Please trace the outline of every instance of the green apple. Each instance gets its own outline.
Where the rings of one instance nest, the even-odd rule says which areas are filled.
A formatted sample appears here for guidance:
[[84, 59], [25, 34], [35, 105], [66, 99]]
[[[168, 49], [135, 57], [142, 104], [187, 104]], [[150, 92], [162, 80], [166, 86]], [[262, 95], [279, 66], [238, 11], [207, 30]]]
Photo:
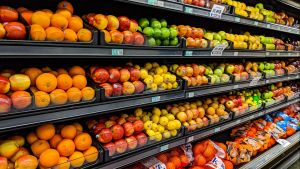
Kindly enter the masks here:
[[155, 20], [151, 22], [151, 26], [152, 28], [156, 28], [160, 29], [161, 27], [161, 23], [159, 21]]
[[269, 50], [275, 50], [275, 44], [266, 44], [266, 49]]
[[156, 40], [156, 45], [159, 46], [160, 46], [162, 42], [161, 41], [160, 39], [156, 39], [155, 42]]
[[219, 76], [215, 75], [212, 76], [214, 76], [216, 81], [214, 82], [217, 84], [221, 82], [221, 80]]
[[225, 44], [227, 48], [229, 45], [229, 44], [226, 40], [222, 40], [221, 43], [221, 44]]
[[205, 75], [212, 75], [213, 73], [213, 72], [211, 68], [207, 66], [205, 70]]
[[164, 39], [162, 42], [162, 46], [169, 46], [170, 42], [169, 43], [169, 39]]
[[143, 18], [139, 19], [138, 23], [141, 28], [145, 28], [149, 26], [149, 20], [146, 18]]
[[155, 18], [151, 18], [150, 20], [151, 24], [153, 21], [159, 21]]
[[170, 32], [168, 28], [161, 28], [161, 32], [162, 34], [161, 39], [168, 39], [170, 36]]
[[266, 18], [266, 22], [273, 23], [277, 22], [276, 21], [275, 18], [274, 18], [271, 16], [267, 16]]
[[271, 66], [270, 63], [265, 63], [264, 67], [266, 70], [270, 70]]
[[141, 32], [142, 32], [142, 27], [140, 26], [138, 26], [138, 31]]
[[177, 37], [173, 37], [175, 38], [170, 38], [170, 42], [169, 40], [170, 43], [170, 46], [174, 46], [178, 45], [179, 42]]
[[167, 21], [165, 19], [161, 19], [160, 21], [161, 25], [161, 27], [167, 27]]
[[172, 28], [169, 29], [170, 33], [170, 38], [174, 38], [177, 37], [178, 32], [177, 31], [176, 29]]
[[151, 46], [156, 46], [156, 42], [154, 38], [153, 37], [149, 37], [148, 40], [148, 44]]
[[153, 37], [157, 39], [161, 38], [161, 30], [159, 28], [155, 28], [153, 29], [154, 31]]
[[270, 69], [273, 70], [275, 69], [275, 64], [274, 63], [270, 63]]
[[264, 63], [259, 63], [258, 69], [261, 71], [263, 71], [265, 68]]
[[222, 38], [219, 34], [215, 33], [213, 35], [213, 39], [216, 40], [221, 41], [222, 39]]
[[154, 32], [153, 28], [149, 27], [147, 27], [143, 29], [143, 32], [145, 35], [150, 37], [153, 36]]
[[216, 84], [216, 80], [215, 76], [211, 75], [209, 75], [210, 79], [210, 83], [212, 84]]
[[215, 69], [214, 71], [214, 75], [218, 75], [217, 76], [221, 77], [222, 75], [223, 74], [221, 69]]
[[224, 31], [220, 31], [218, 33], [221, 37], [223, 41], [226, 37], [226, 32]]
[[264, 7], [262, 3], [257, 3], [255, 6], [255, 8], [262, 9], [264, 9]]
[[226, 71], [226, 73], [231, 74], [233, 73], [235, 68], [234, 65], [230, 64], [228, 65], [227, 65], [225, 69]]

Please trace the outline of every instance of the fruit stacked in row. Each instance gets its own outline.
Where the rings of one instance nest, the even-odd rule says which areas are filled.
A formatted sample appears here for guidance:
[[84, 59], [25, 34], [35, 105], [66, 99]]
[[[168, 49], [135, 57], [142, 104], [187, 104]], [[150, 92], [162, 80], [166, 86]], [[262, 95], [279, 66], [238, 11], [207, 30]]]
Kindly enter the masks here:
[[141, 81], [141, 73], [140, 69], [132, 66], [118, 67], [99, 67], [93, 66], [91, 67], [90, 68], [90, 74], [93, 81], [99, 84], [99, 86], [103, 87], [105, 90], [105, 96], [108, 97], [114, 96], [129, 95], [140, 93], [144, 92], [145, 86]]
[[153, 46], [177, 46], [179, 43], [178, 36], [177, 38], [178, 32], [176, 26], [174, 26], [168, 27], [168, 24], [166, 20], [165, 19], [157, 20], [156, 18], [152, 18], [148, 20], [147, 18], [141, 18], [140, 20], [139, 18], [139, 22], [140, 32], [142, 29], [143, 34], [147, 36], [148, 45]]
[[226, 33], [223, 31], [215, 32], [211, 32], [207, 31], [206, 33], [205, 31], [204, 38], [210, 41], [210, 43], [209, 47], [212, 48], [213, 48], [220, 44], [225, 44], [226, 48], [227, 46], [228, 48], [229, 44], [226, 40]]
[[19, 16], [18, 11], [10, 7], [6, 6], [0, 6], [0, 11], [1, 15], [0, 20], [0, 39], [7, 38], [5, 39], [22, 40], [26, 38], [26, 29], [24, 25], [18, 21]]
[[277, 84], [272, 84], [266, 87], [265, 85], [262, 89], [261, 87], [262, 98], [264, 102], [268, 105], [273, 104], [276, 102], [278, 102], [284, 100], [284, 94], [290, 92], [291, 90], [292, 89], [288, 86], [282, 86], [282, 83], [275, 83]]
[[136, 117], [131, 114], [123, 114], [120, 116], [113, 115], [107, 118], [101, 118], [98, 120], [93, 119], [86, 122], [87, 126], [96, 136], [95, 136], [100, 143], [104, 145], [102, 146], [109, 151], [109, 156], [112, 156], [116, 154], [121, 154], [127, 151], [133, 150], [137, 148], [137, 147], [141, 147], [147, 144], [148, 140], [147, 136], [144, 133], [144, 124], [142, 120], [138, 117]]
[[209, 46], [208, 41], [205, 39], [203, 39], [204, 31], [206, 31], [201, 28], [197, 28], [189, 26], [182, 25], [178, 25], [180, 26], [177, 26], [178, 34], [179, 37], [184, 37], [186, 40], [186, 47], [204, 48], [210, 47]]
[[[236, 82], [240, 81], [244, 81], [249, 79], [250, 77], [249, 73], [245, 70], [245, 68], [243, 64], [226, 64], [225, 68], [225, 72], [228, 74], [229, 74], [233, 75]], [[258, 75], [253, 73], [252, 72], [252, 76], [256, 77]]]
[[242, 35], [243, 34], [237, 35], [239, 34], [234, 34], [226, 33], [226, 39], [234, 43], [233, 44], [234, 49], [243, 49], [258, 50], [262, 50], [263, 48], [263, 44], [262, 46], [261, 40], [259, 36], [254, 36], [249, 33], [250, 32], [246, 32]]
[[229, 114], [225, 111], [225, 106], [219, 102], [217, 97], [213, 97], [215, 98], [209, 98], [192, 102], [182, 102], [177, 104], [167, 105], [167, 111], [172, 113], [181, 123], [183, 125], [190, 131], [193, 131], [200, 128], [208, 126], [208, 125], [217, 123], [224, 119], [228, 119], [229, 118]]
[[142, 68], [142, 65], [140, 70], [141, 74], [141, 78], [146, 85], [146, 88], [154, 92], [158, 90], [162, 90], [160, 91], [167, 90], [176, 89], [180, 86], [179, 85], [177, 81], [177, 77], [173, 74], [172, 75], [169, 69], [166, 65], [161, 65], [156, 62], [150, 63], [151, 62], [147, 62]]
[[278, 61], [274, 61], [275, 65], [275, 69], [280, 66], [281, 69], [281, 67], [286, 69], [289, 74], [299, 72], [300, 70], [300, 59], [292, 59], [287, 61], [286, 61], [284, 65], [280, 64], [281, 65], [277, 65], [282, 62]]
[[170, 70], [177, 75], [181, 77], [187, 81], [187, 86], [198, 86], [210, 84], [228, 83], [230, 80], [230, 76], [224, 73], [225, 64], [211, 64], [207, 65], [203, 64], [197, 64], [193, 63], [193, 64], [180, 65], [176, 64], [171, 65]]
[[89, 134], [84, 132], [82, 126], [78, 123], [72, 123], [74, 124], [60, 125], [55, 126], [52, 124], [45, 124], [40, 126], [36, 128], [35, 132], [30, 132], [26, 137], [27, 141], [30, 145], [33, 155], [39, 159], [39, 164], [41, 168], [50, 168], [54, 167], [63, 168], [69, 169], [71, 167], [75, 168], [80, 167], [86, 162], [91, 163], [95, 162], [98, 158], [99, 153], [97, 148], [92, 145], [92, 139]]
[[162, 153], [156, 156], [157, 159], [165, 165], [167, 169], [178, 169], [187, 167], [190, 163], [190, 160], [183, 150], [179, 147], [175, 147], [167, 152]]
[[[264, 72], [266, 77], [272, 77], [277, 75], [279, 76], [284, 74], [285, 73], [283, 69], [279, 68], [278, 68], [276, 72], [275, 70], [275, 64], [270, 62], [264, 61], [266, 62], [258, 62], [257, 65], [258, 63], [258, 68], [260, 72]], [[278, 73], [280, 74], [275, 74]]]
[[113, 15], [107, 15], [91, 13], [85, 16], [89, 24], [100, 30], [104, 33], [104, 38], [106, 43], [126, 44], [143, 45], [145, 40], [143, 35], [141, 33], [137, 32], [138, 28], [138, 24], [136, 20], [132, 19], [129, 19], [129, 18], [125, 16], [121, 16], [117, 17]]
[[25, 141], [24, 137], [19, 135], [15, 135], [2, 140], [1, 139], [0, 150], [0, 167], [4, 169], [9, 168], [13, 169], [14, 168], [25, 168], [36, 169], [38, 166], [38, 161], [36, 157], [32, 156], [28, 150], [24, 147]]
[[79, 16], [73, 15], [74, 10], [72, 4], [66, 1], [61, 1], [57, 6], [57, 10], [54, 14], [50, 9], [45, 9], [39, 10], [35, 12], [29, 10], [23, 7], [20, 11], [20, 14], [23, 18], [30, 26], [30, 36], [31, 40], [40, 41], [59, 41], [78, 42], [76, 41], [83, 42], [90, 42], [93, 38], [90, 30], [83, 28], [83, 21]]
[[184, 3], [187, 4], [193, 5], [201, 7], [205, 7], [206, 5], [206, 1], [204, 0], [184, 0]]
[[259, 66], [257, 62], [246, 61], [243, 65], [244, 65], [245, 71], [249, 73], [251, 78], [255, 78], [255, 77], [259, 78], [257, 77], [262, 77], [262, 74], [259, 70]]

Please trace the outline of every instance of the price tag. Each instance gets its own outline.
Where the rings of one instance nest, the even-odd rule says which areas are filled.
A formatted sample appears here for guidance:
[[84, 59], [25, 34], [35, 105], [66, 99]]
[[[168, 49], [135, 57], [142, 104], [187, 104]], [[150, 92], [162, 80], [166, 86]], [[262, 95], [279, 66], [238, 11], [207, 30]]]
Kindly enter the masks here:
[[188, 137], [187, 142], [192, 142], [194, 140], [194, 136], [190, 136], [192, 137]]
[[261, 112], [257, 114], [259, 115], [257, 116], [261, 116], [265, 113]]
[[269, 83], [269, 79], [268, 81], [267, 79], [265, 83]]
[[250, 83], [249, 86], [256, 86], [257, 85], [259, 80], [260, 80], [261, 77], [260, 76], [258, 77], [254, 77]]
[[240, 17], [236, 17], [235, 16], [234, 21], [239, 23], [240, 21]]
[[239, 53], [238, 52], [234, 52], [234, 56], [238, 56]]
[[162, 7], [164, 6], [164, 2], [162, 1], [160, 1], [158, 0], [156, 5]]
[[241, 122], [241, 120], [239, 118], [236, 122], [236, 124], [240, 124]]
[[157, 0], [149, 0], [146, 2], [150, 5], [155, 5], [157, 2]]
[[222, 16], [223, 11], [224, 13], [225, 6], [214, 4], [209, 15], [211, 17], [217, 18], [221, 18]]
[[112, 55], [115, 56], [119, 56], [123, 55], [123, 49], [112, 49]]
[[250, 118], [250, 120], [254, 119], [254, 115], [252, 115], [248, 118]]
[[160, 147], [160, 152], [164, 151], [169, 149], [169, 144], [165, 145]]
[[288, 52], [288, 56], [291, 56], [293, 54], [289, 53]]
[[193, 56], [193, 51], [185, 51], [185, 56]]
[[270, 28], [270, 24], [267, 24], [266, 27], [269, 28]]
[[266, 52], [266, 56], [269, 56], [270, 53], [268, 52]]
[[279, 56], [280, 56], [280, 52], [277, 52], [276, 55]]
[[151, 98], [152, 102], [159, 102], [160, 100], [160, 96], [155, 96]]
[[254, 25], [256, 25], [257, 27], [258, 23], [257, 21], [256, 21], [254, 21]]
[[214, 133], [220, 132], [220, 127], [218, 127], [214, 129]]
[[188, 94], [188, 98], [190, 98], [194, 97], [194, 92], [189, 92]]
[[226, 45], [224, 44], [220, 44], [216, 46], [211, 52], [211, 56], [222, 56], [222, 54], [224, 50], [226, 47]]
[[291, 144], [291, 143], [284, 139], [277, 139], [276, 141], [284, 147], [286, 147]]
[[187, 7], [185, 7], [184, 12], [189, 13], [193, 13], [193, 8]]
[[235, 85], [234, 84], [233, 89], [235, 89], [239, 88], [239, 85]]

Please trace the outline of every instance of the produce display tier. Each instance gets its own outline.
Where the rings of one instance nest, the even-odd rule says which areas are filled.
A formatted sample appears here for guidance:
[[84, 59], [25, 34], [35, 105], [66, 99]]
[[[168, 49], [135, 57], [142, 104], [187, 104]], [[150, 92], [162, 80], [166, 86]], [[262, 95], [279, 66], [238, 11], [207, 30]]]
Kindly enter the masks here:
[[255, 83], [247, 82], [243, 83], [229, 84], [222, 86], [215, 85], [214, 87], [195, 90], [182, 90], [174, 92], [162, 93], [144, 96], [135, 97], [128, 99], [123, 99], [114, 101], [110, 101], [99, 103], [82, 105], [74, 106], [63, 108], [57, 108], [45, 110], [38, 110], [24, 114], [13, 116], [4, 117], [0, 118], [0, 132], [4, 132], [10, 130], [14, 130], [25, 127], [29, 127], [43, 123], [50, 122], [58, 122], [66, 120], [76, 119], [85, 117], [95, 115], [128, 109], [142, 106], [155, 105], [159, 103], [163, 103], [177, 100], [181, 100], [190, 98], [203, 96], [220, 93], [228, 91], [252, 87], [265, 85], [273, 83], [286, 81], [300, 79], [300, 74], [295, 74], [292, 76], [287, 76], [278, 78], [268, 79], [262, 79]]
[[229, 50], [222, 51], [222, 55], [212, 55], [212, 50], [188, 50], [177, 48], [170, 49], [166, 48], [136, 47], [111, 47], [113, 46], [101, 47], [89, 46], [89, 47], [81, 45], [65, 46], [61, 46], [53, 45], [49, 46], [37, 45], [33, 46], [25, 45], [0, 45], [1, 54], [0, 52], [0, 58], [131, 58], [138, 59], [149, 58], [149, 56], [152, 58], [264, 58], [287, 57], [300, 57], [300, 51], [257, 51]]
[[[108, 169], [115, 168], [121, 168], [126, 166], [124, 165], [129, 165], [142, 159], [155, 155], [159, 153], [184, 144], [203, 139], [207, 137], [218, 133], [224, 131], [248, 121], [252, 120], [269, 113], [273, 112], [290, 105], [296, 103], [300, 101], [300, 100], [299, 96], [298, 98], [276, 106], [263, 110], [262, 110], [258, 113], [253, 114], [248, 116], [231, 121], [224, 124], [219, 125], [206, 129], [208, 130], [201, 131], [175, 139], [173, 139], [162, 145], [151, 147], [142, 152], [126, 155], [128, 156], [110, 162], [93, 167], [94, 168]], [[288, 139], [289, 142], [294, 143], [294, 146], [298, 141], [299, 143], [299, 138], [300, 132], [298, 132], [298, 133]], [[250, 167], [246, 167], [247, 169], [252, 168]], [[270, 159], [269, 163], [271, 161], [271, 157]], [[265, 163], [267, 164], [267, 160]], [[287, 149], [282, 150], [283, 151]]]
[[174, 11], [182, 13], [189, 15], [193, 15], [201, 17], [207, 18], [229, 22], [245, 25], [253, 27], [261, 28], [269, 30], [274, 30], [276, 31], [288, 33], [296, 35], [300, 35], [300, 31], [299, 29], [283, 25], [268, 23], [250, 19], [231, 14], [225, 13], [222, 14], [221, 18], [217, 18], [213, 17], [210, 16], [210, 9], [201, 8], [195, 7], [174, 1], [151, 0], [128, 0], [126, 1], [122, 0], [116, 0], [119, 1], [129, 3], [137, 4], [138, 5], [149, 6], [166, 10]]
[[292, 149], [296, 149], [300, 147], [299, 143], [300, 139], [300, 132], [298, 132], [286, 139], [286, 140], [291, 143], [289, 145], [285, 147], [279, 144], [275, 146], [263, 153], [257, 157], [253, 159], [248, 163], [247, 163], [239, 168], [242, 169], [247, 169], [254, 168], [258, 169], [263, 168], [269, 164], [277, 158], [285, 153], [286, 153]]

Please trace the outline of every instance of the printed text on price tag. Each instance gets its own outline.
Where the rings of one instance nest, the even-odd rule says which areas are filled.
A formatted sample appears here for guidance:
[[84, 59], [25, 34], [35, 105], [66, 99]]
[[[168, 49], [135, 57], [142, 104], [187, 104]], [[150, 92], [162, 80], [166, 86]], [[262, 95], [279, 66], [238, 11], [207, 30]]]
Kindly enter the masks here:
[[286, 147], [291, 144], [291, 143], [284, 139], [277, 139], [276, 141], [284, 147]]
[[216, 46], [211, 52], [211, 56], [222, 56], [222, 54], [224, 50], [226, 47], [226, 45], [224, 44], [220, 44]]
[[210, 17], [219, 18], [223, 17], [222, 16], [223, 11], [224, 13], [225, 7], [225, 6], [214, 4], [212, 8], [210, 13]]
[[250, 83], [249, 86], [255, 86], [259, 83], [257, 82], [262, 78], [260, 76], [258, 77], [254, 77]]

